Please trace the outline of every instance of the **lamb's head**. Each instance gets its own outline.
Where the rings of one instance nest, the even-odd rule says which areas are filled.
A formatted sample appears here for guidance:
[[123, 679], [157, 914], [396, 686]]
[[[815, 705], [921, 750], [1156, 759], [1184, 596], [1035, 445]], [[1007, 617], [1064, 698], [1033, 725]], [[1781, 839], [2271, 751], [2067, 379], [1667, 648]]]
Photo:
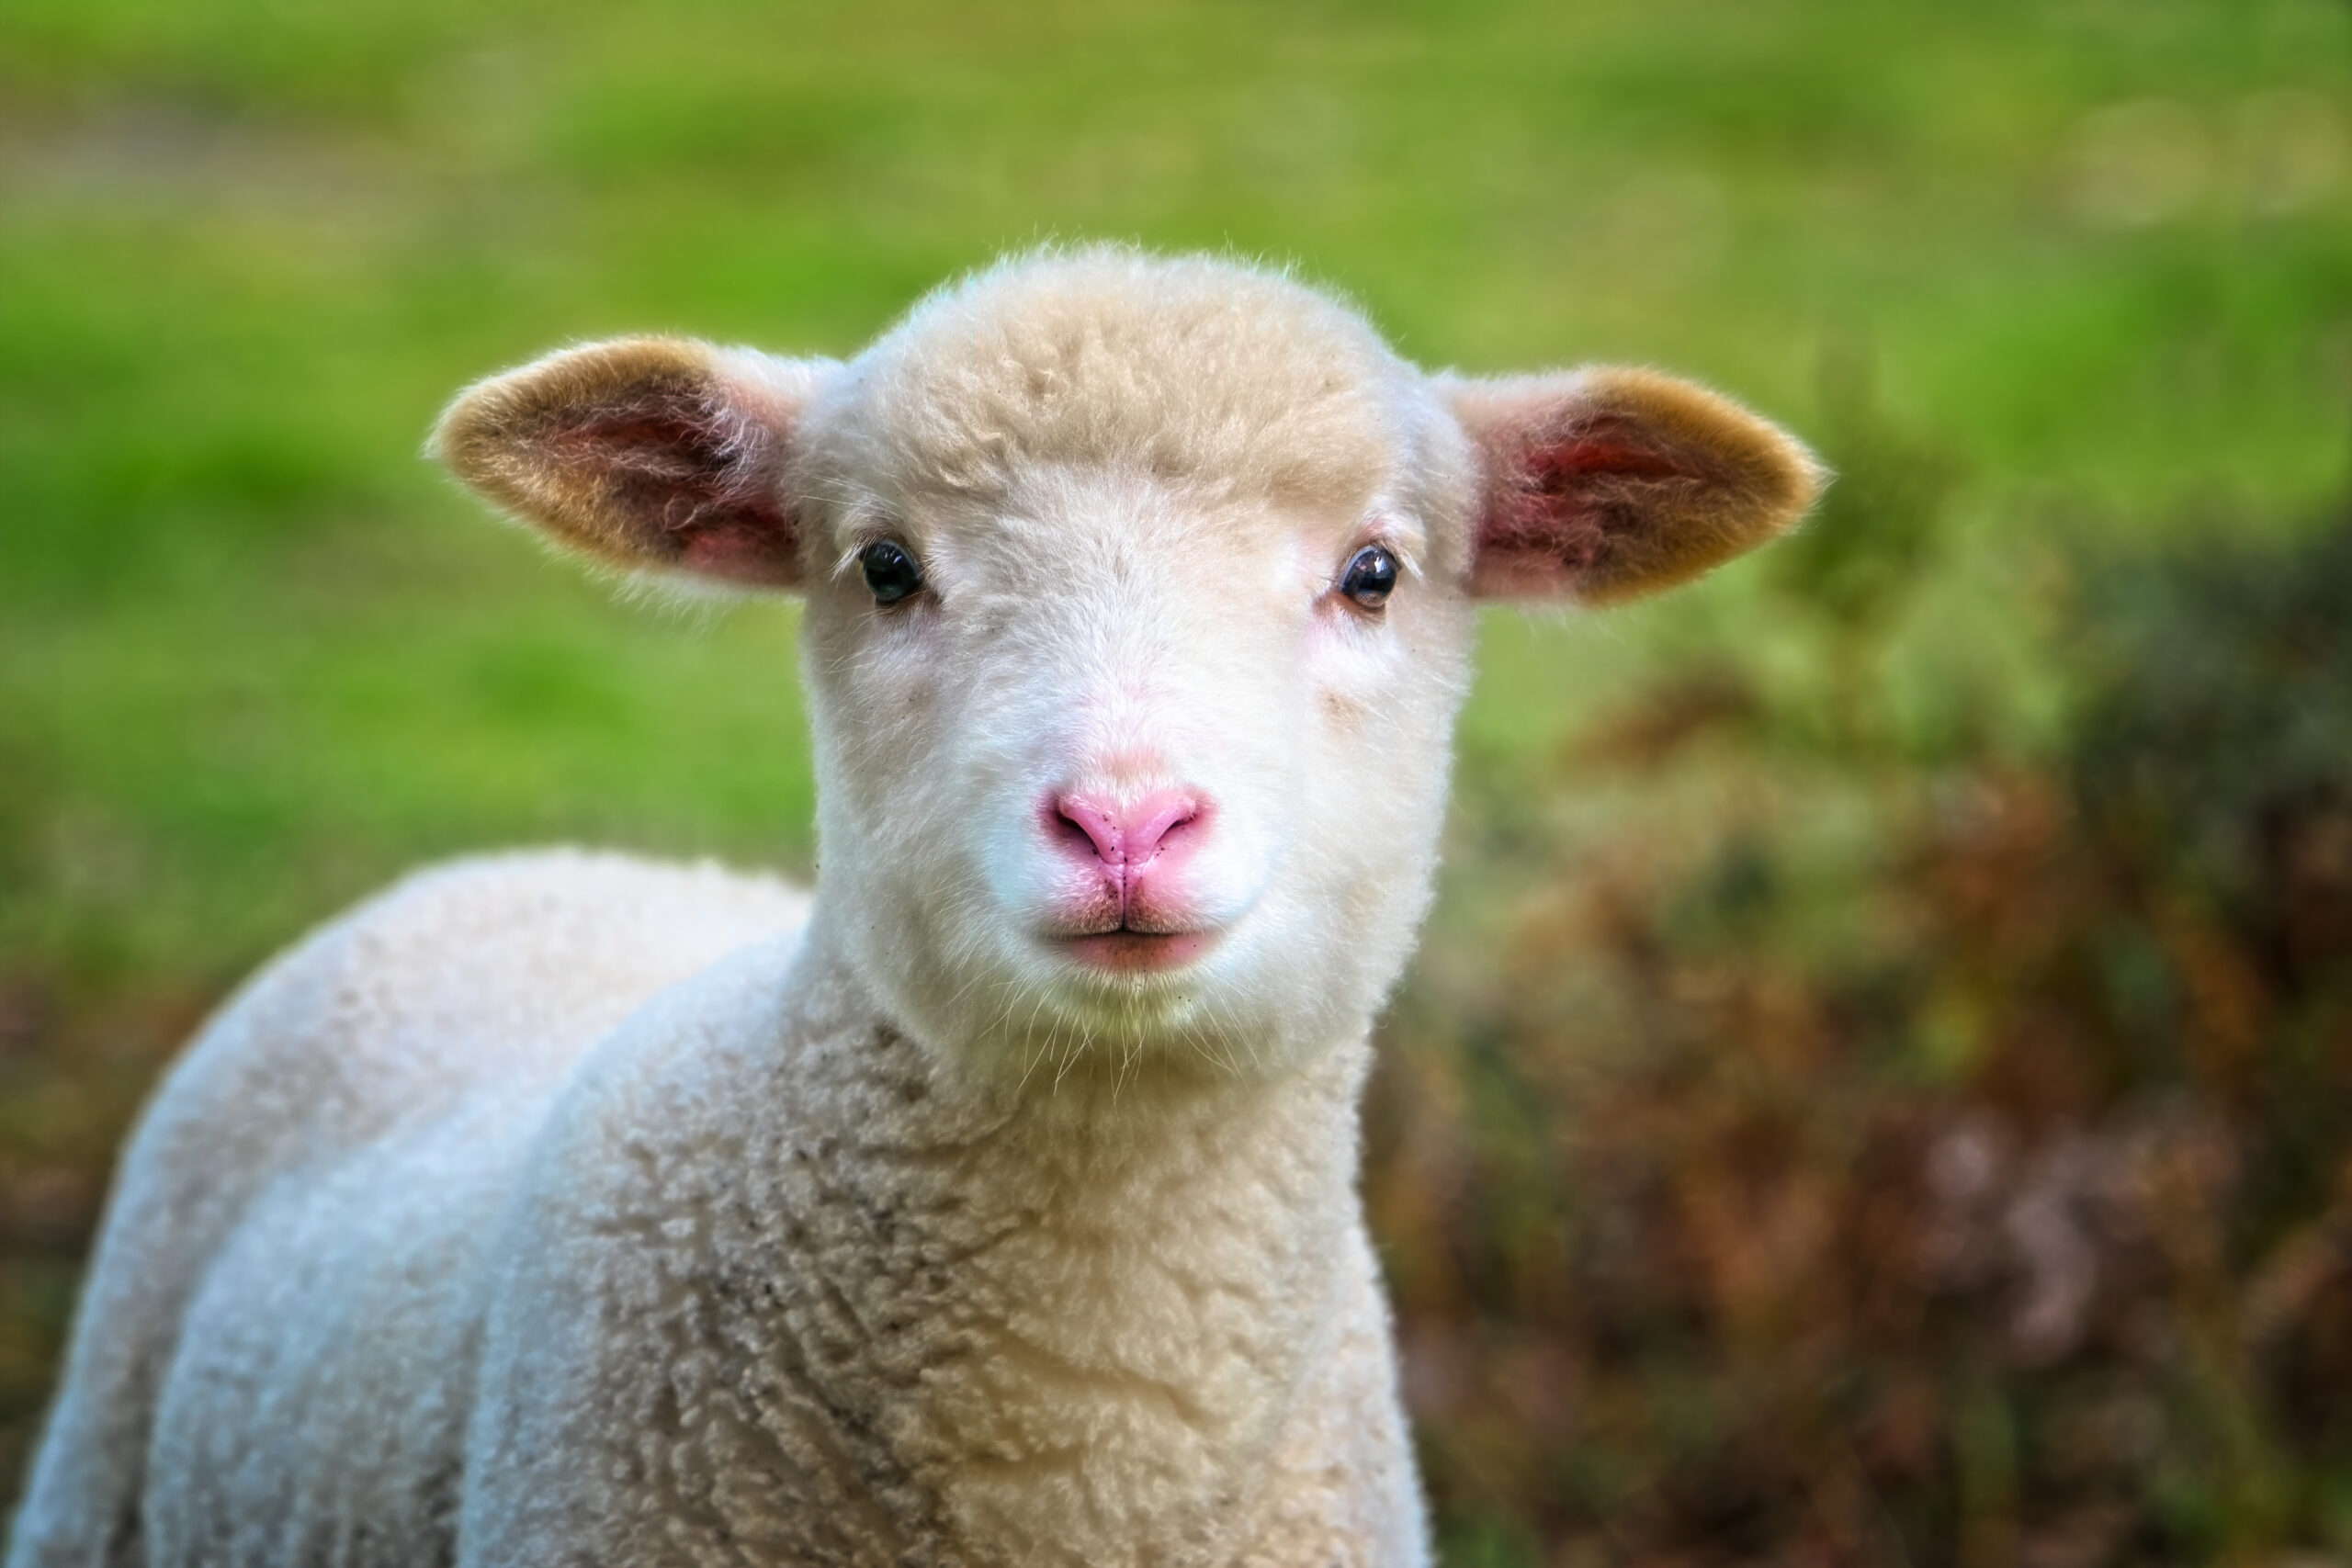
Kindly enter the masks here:
[[469, 389], [443, 420], [435, 448], [475, 489], [571, 546], [616, 566], [797, 590], [805, 594], [804, 671], [816, 730], [824, 917], [884, 1007], [947, 1064], [989, 1073], [1147, 1065], [1157, 1075], [1281, 1070], [1363, 1029], [1400, 969], [1427, 898], [1478, 597], [1549, 595], [1607, 603], [1679, 582], [1789, 526], [1812, 501], [1819, 470], [1786, 434], [1707, 392], [1645, 371], [1591, 370], [1493, 382], [1426, 375], [1396, 357], [1356, 313], [1289, 278], [1226, 263], [1103, 250], [1014, 261], [940, 292], [846, 365], [636, 339], [568, 351]]

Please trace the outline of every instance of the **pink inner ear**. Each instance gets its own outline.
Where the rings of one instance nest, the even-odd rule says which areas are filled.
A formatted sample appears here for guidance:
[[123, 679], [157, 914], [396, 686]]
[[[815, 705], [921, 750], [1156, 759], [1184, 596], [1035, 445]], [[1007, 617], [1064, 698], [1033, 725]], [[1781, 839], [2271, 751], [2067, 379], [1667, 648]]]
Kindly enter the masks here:
[[1603, 418], [1563, 436], [1534, 439], [1501, 457], [1480, 530], [1473, 585], [1481, 592], [1518, 597], [1569, 592], [1594, 569], [1610, 548], [1611, 534], [1638, 516], [1628, 494], [1643, 485], [1693, 477], [1673, 456], [1627, 438], [1618, 421]]
[[686, 534], [676, 563], [695, 574], [738, 582], [776, 584], [791, 581], [789, 528], [779, 513], [773, 523], [746, 524], [739, 521], [698, 525]]
[[1581, 435], [1555, 444], [1537, 446], [1524, 461], [1537, 490], [1547, 494], [1564, 494], [1577, 479], [1594, 477], [1618, 477], [1653, 479], [1679, 478], [1683, 472], [1668, 456], [1627, 442], [1597, 435]]
[[735, 581], [781, 583], [791, 581], [797, 561], [794, 521], [771, 491], [757, 432], [713, 409], [659, 407], [620, 413], [568, 430], [559, 438], [577, 464], [602, 471], [607, 493], [625, 517], [638, 550], [695, 573]]

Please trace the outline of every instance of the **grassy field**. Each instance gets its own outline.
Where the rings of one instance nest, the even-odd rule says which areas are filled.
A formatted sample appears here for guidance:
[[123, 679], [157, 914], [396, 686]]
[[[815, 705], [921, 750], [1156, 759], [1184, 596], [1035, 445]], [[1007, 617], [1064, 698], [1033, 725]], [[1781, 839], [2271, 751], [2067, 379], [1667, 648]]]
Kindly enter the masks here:
[[[2352, 418], [2352, 8], [2328, 0], [1661, 0], [1644, 6], [1351, 4], [547, 4], [540, 0], [12, 0], [0, 17], [0, 1496], [37, 1411], [114, 1137], [175, 1038], [243, 970], [310, 921], [419, 860], [496, 843], [572, 839], [807, 867], [811, 805], [786, 604], [690, 617], [623, 602], [480, 515], [415, 455], [424, 428], [456, 386], [558, 342], [654, 327], [801, 352], [849, 353], [933, 283], [1012, 247], [1108, 236], [1283, 259], [1351, 293], [1417, 359], [1485, 371], [1600, 357], [1657, 362], [1720, 383], [1815, 437], [1860, 486], [1824, 519], [1937, 517], [1933, 548], [1881, 551], [1877, 576], [1838, 576], [1834, 535], [1799, 569], [1746, 564], [1679, 599], [1597, 622], [1494, 620], [1464, 739], [1460, 871], [1399, 1030], [1425, 1043], [1514, 976], [1481, 966], [1478, 906], [1544, 895], [1501, 870], [1531, 833], [1727, 809], [1721, 761], [1667, 792], [1561, 770], [1623, 693], [1668, 693], [1693, 668], [1732, 668], [1798, 733], [1862, 661], [1896, 750], [2032, 760], [2063, 745], [2080, 706], [2064, 564], [2087, 550], [2290, 534], [2343, 484]], [[1529, 1504], [1552, 1480], [1479, 1486], [1442, 1462], [1439, 1501], [1464, 1561], [1611, 1551], [1583, 1513]], [[1833, 789], [1791, 827], [1833, 846], [1857, 818]], [[1834, 771], [1867, 795], [1891, 752], [1848, 745]], [[1467, 1416], [1428, 1394], [1440, 1457]]]
[[[651, 326], [838, 355], [942, 276], [1042, 238], [1109, 235], [1283, 258], [1358, 295], [1416, 357], [1482, 369], [1609, 356], [1672, 364], [1805, 425], [1830, 357], [1866, 359], [1887, 409], [1950, 449], [1988, 550], [2030, 544], [2056, 520], [2143, 519], [2188, 491], [2307, 497], [2335, 480], [2346, 441], [2349, 17], [2339, 5], [1659, 5], [1623, 14], [1559, 6], [305, 6], [23, 0], [0, 19], [0, 756], [6, 760], [0, 935], [28, 961], [229, 972], [310, 915], [424, 853], [520, 838], [590, 836], [806, 860], [808, 792], [791, 692], [788, 609], [684, 626], [616, 604], [485, 523], [414, 456], [423, 429], [456, 385], [559, 341]], [[1480, 751], [1543, 744], [1591, 683], [1670, 626], [1746, 637], [1738, 582], [1604, 629], [1504, 630], [1470, 735]]]

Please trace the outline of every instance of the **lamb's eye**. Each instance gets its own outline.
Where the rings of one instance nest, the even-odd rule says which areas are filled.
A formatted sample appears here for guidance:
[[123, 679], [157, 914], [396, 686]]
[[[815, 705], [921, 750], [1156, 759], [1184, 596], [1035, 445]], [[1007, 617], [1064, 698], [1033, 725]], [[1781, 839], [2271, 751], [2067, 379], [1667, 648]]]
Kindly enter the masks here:
[[894, 541], [881, 539], [865, 547], [859, 558], [864, 578], [877, 604], [894, 604], [916, 592], [922, 585], [922, 572], [908, 550]]
[[1399, 563], [1386, 547], [1373, 544], [1359, 550], [1349, 561], [1340, 581], [1341, 592], [1357, 605], [1369, 611], [1383, 608], [1396, 585]]

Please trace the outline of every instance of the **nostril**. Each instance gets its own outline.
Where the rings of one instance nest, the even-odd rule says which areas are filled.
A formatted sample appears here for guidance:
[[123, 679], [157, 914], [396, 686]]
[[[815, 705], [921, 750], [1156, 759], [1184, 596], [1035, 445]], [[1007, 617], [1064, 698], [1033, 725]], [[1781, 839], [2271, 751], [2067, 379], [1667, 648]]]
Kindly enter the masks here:
[[1117, 865], [1122, 860], [1122, 838], [1115, 817], [1077, 795], [1061, 795], [1051, 799], [1046, 814], [1048, 829], [1074, 849], [1089, 852], [1108, 864]]
[[1199, 804], [1187, 795], [1150, 797], [1135, 805], [1124, 838], [1124, 847], [1128, 863], [1138, 864], [1157, 854], [1201, 818]]

